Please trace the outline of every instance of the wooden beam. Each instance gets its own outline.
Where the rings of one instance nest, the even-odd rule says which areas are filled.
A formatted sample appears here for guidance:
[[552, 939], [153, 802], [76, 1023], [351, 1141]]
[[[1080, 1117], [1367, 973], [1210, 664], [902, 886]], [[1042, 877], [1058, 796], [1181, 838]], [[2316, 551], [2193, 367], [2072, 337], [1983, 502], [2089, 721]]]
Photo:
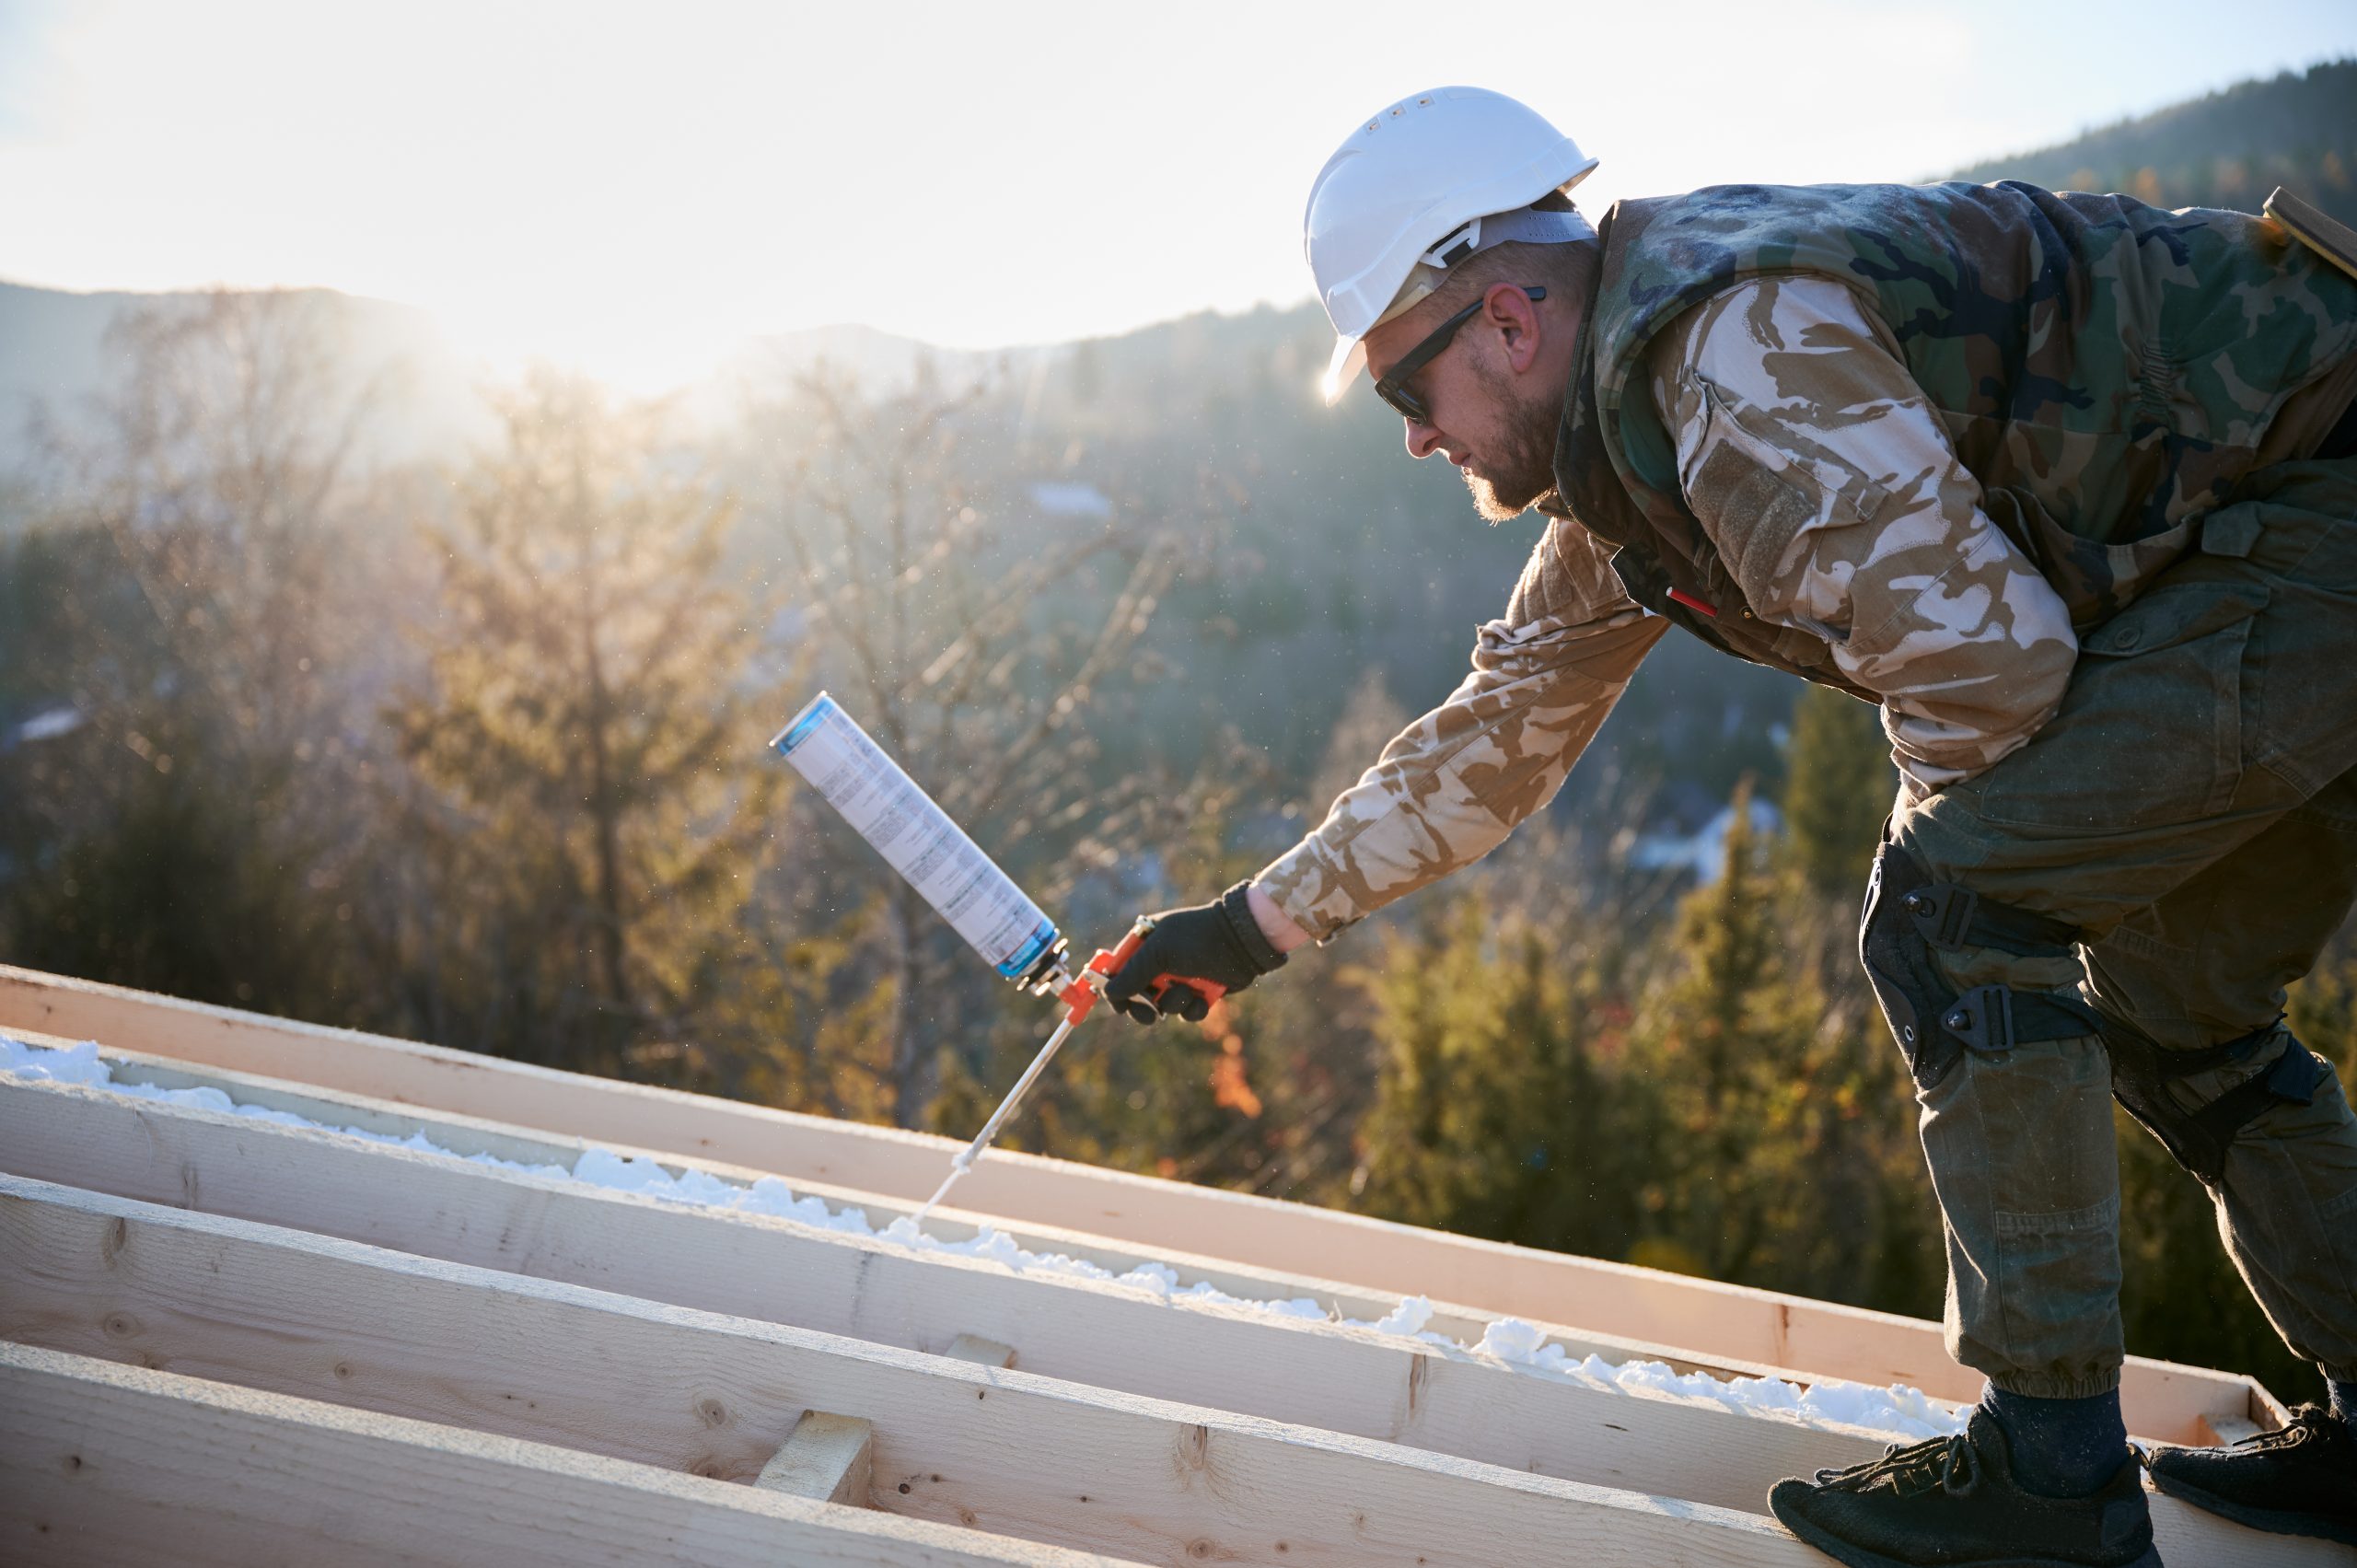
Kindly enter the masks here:
[[[1142, 1291], [1079, 1279], [1010, 1273], [993, 1263], [933, 1255], [781, 1220], [695, 1209], [227, 1115], [0, 1075], [0, 1164], [26, 1177], [508, 1272], [935, 1353], [969, 1334], [1016, 1346], [1026, 1370], [1051, 1377], [1394, 1442], [1533, 1472], [1755, 1509], [1774, 1479], [1881, 1452], [1875, 1436], [1718, 1413], [1698, 1404], [1645, 1400], [1401, 1339], [1230, 1307], [1164, 1302]], [[766, 1448], [738, 1463], [755, 1473]]]
[[873, 1424], [862, 1419], [805, 1410], [786, 1441], [762, 1468], [754, 1482], [757, 1487], [818, 1501], [859, 1507], [872, 1507]]
[[263, 1560], [353, 1565], [437, 1563], [500, 1568], [632, 1568], [653, 1561], [764, 1568], [777, 1564], [1082, 1568], [1111, 1560], [926, 1522], [847, 1509], [538, 1444], [346, 1409], [17, 1344], [0, 1345], [0, 1561], [108, 1567], [245, 1568]]
[[948, 1356], [982, 1365], [1002, 1368], [1012, 1367], [1016, 1353], [1012, 1347], [974, 1335], [960, 1333], [951, 1343], [946, 1353]]
[[[458, 1154], [484, 1153], [516, 1162], [571, 1167], [589, 1144], [587, 1141], [226, 1069], [197, 1067], [144, 1052], [106, 1049], [120, 1079], [169, 1088], [215, 1087], [240, 1104], [258, 1104], [339, 1126], [353, 1126], [395, 1137], [423, 1136]], [[1350, 1285], [1170, 1251], [1155, 1253], [1083, 1233], [993, 1220], [994, 1226], [1028, 1251], [1083, 1259], [1119, 1275], [1149, 1260], [1168, 1264], [1190, 1283], [1200, 1281], [1245, 1299], [1313, 1299], [1332, 1315], [1371, 1321], [1388, 1314], [1395, 1299]], [[2124, 1402], [2131, 1431], [2154, 1441], [2206, 1443], [2212, 1416], [2272, 1428], [2289, 1419], [2265, 1389], [2249, 1377], [2188, 1368], [2168, 1368], [2190, 1376], [2128, 1380]], [[1718, 1378], [1774, 1377], [1803, 1384], [1817, 1380], [1810, 1371], [1704, 1356], [1687, 1347], [1635, 1341], [1554, 1324], [1539, 1325], [1575, 1359], [1594, 1355], [1614, 1364], [1660, 1360], [1680, 1374], [1700, 1370]], [[820, 1183], [796, 1182], [796, 1193], [821, 1198], [834, 1207], [860, 1209], [878, 1230], [917, 1204]], [[609, 1143], [598, 1147], [660, 1163], [675, 1175], [690, 1166], [745, 1186], [767, 1172]], [[1496, 1315], [1437, 1300], [1429, 1330], [1468, 1343], [1478, 1342]], [[935, 1213], [929, 1229], [946, 1240], [970, 1235], [984, 1216], [945, 1209]], [[46, 1045], [72, 1042], [17, 1028], [17, 1038]]]
[[[961, 1181], [958, 1198], [973, 1211], [1402, 1295], [1422, 1295], [1494, 1313], [1550, 1322], [1573, 1314], [1592, 1334], [1678, 1345], [1706, 1357], [1785, 1367], [1878, 1386], [1899, 1381], [1952, 1401], [1977, 1399], [1982, 1379], [1947, 1358], [1938, 1323], [1407, 1226], [1341, 1213], [997, 1150]], [[441, 1048], [284, 1020], [0, 966], [0, 1028], [12, 1026], [599, 1141], [617, 1141], [919, 1202], [935, 1188], [958, 1145], [949, 1139], [839, 1121], [544, 1069]], [[2123, 1370], [2122, 1396], [2132, 1430], [2189, 1441], [2203, 1414], [2245, 1419], [2254, 1404], [2249, 1379], [2132, 1356]]]
[[[779, 1405], [804, 1400], [871, 1414], [881, 1497], [896, 1511], [1141, 1560], [1472, 1568], [1522, 1558], [1533, 1541], [1580, 1540], [1585, 1562], [1634, 1565], [1679, 1561], [1812, 1564], [1810, 1552], [1764, 1518], [1479, 1465], [1399, 1446], [1156, 1400], [444, 1262], [215, 1216], [189, 1214], [10, 1177], [0, 1181], [0, 1237], [25, 1274], [8, 1292], [8, 1331], [49, 1347], [137, 1358], [281, 1391], [315, 1379], [347, 1400], [398, 1412], [454, 1406], [459, 1419], [506, 1435], [640, 1449], [647, 1426], [691, 1427], [691, 1453], [728, 1424], [774, 1433]], [[856, 1462], [869, 1437], [867, 1423], [806, 1417], [786, 1448], [803, 1495], [865, 1493]]]
[[[1776, 1479], [1880, 1457], [1880, 1437], [1603, 1390], [1411, 1342], [1226, 1308], [1175, 1307], [1109, 1283], [1026, 1278], [972, 1260], [934, 1258], [783, 1222], [691, 1210], [435, 1156], [84, 1089], [0, 1082], [0, 1159], [28, 1173], [339, 1235], [437, 1257], [919, 1349], [945, 1349], [979, 1330], [1024, 1339], [1026, 1365], [1057, 1378], [1408, 1445], [1520, 1470], [1754, 1511]], [[152, 1254], [113, 1243], [112, 1223], [134, 1211], [99, 1208], [108, 1228], [51, 1246], [10, 1241], [0, 1256], [59, 1255], [64, 1277], [90, 1279], [90, 1301], [62, 1295], [46, 1315], [114, 1334], [115, 1344], [189, 1312], [217, 1333], [228, 1323], [260, 1336], [250, 1358], [313, 1380], [294, 1392], [349, 1387], [332, 1353], [283, 1354], [284, 1313], [271, 1305], [307, 1295], [273, 1283], [225, 1298], [209, 1256], [192, 1288], [155, 1286], [161, 1307], [104, 1311], [106, 1291], [130, 1288]], [[762, 1441], [730, 1448], [730, 1434], [773, 1435], [806, 1404], [880, 1412], [872, 1388], [779, 1380], [778, 1408], [756, 1420], [717, 1424], [688, 1400], [633, 1393], [633, 1410], [670, 1411], [679, 1449], [622, 1453], [750, 1477], [768, 1455]], [[2178, 1508], [2163, 1499], [2164, 1539], [2204, 1542], [2183, 1559], [2223, 1565], [2246, 1560], [2236, 1532]], [[512, 1335], [489, 1350], [494, 1365], [577, 1335]], [[967, 1365], [960, 1368], [979, 1397], [1023, 1377]], [[735, 1350], [686, 1358], [694, 1366], [738, 1365]], [[652, 1416], [624, 1423], [630, 1442], [653, 1441]], [[36, 1272], [0, 1296], [33, 1302]], [[885, 1474], [936, 1472], [888, 1456]], [[449, 1404], [401, 1411], [467, 1420]], [[513, 1415], [512, 1388], [480, 1404]], [[737, 1405], [771, 1381], [741, 1376]], [[179, 1216], [150, 1209], [142, 1223], [160, 1226]], [[21, 1320], [0, 1306], [0, 1336]]]
[[[151, 1054], [110, 1049], [103, 1053], [118, 1082], [172, 1089], [215, 1088], [239, 1106], [255, 1105], [300, 1116], [331, 1128], [352, 1128], [399, 1139], [422, 1137], [442, 1149], [463, 1156], [484, 1154], [515, 1163], [571, 1168], [590, 1147], [655, 1163], [675, 1178], [691, 1168], [745, 1188], [769, 1174], [709, 1159], [690, 1160], [651, 1150], [541, 1133], [450, 1112], [435, 1112], [273, 1078], [214, 1068], [195, 1068]], [[1147, 1262], [1171, 1267], [1190, 1286], [1202, 1283], [1244, 1300], [1313, 1301], [1332, 1317], [1376, 1322], [1392, 1312], [1398, 1298], [1343, 1284], [1177, 1252], [1153, 1252], [1080, 1232], [1004, 1222], [961, 1210], [938, 1209], [928, 1219], [928, 1234], [946, 1241], [967, 1240], [985, 1224], [1027, 1251], [1086, 1260], [1119, 1277]], [[1594, 1355], [1617, 1365], [1633, 1361], [1659, 1361], [1679, 1374], [1700, 1371], [1717, 1378], [1775, 1377], [1805, 1385], [1814, 1379], [1797, 1369], [1705, 1358], [1683, 1348], [1592, 1334], [1563, 1325], [1541, 1324], [1546, 1335], [1574, 1359]], [[820, 1183], [795, 1183], [796, 1196], [818, 1198], [838, 1212], [857, 1210], [877, 1231], [916, 1210], [919, 1204]], [[1425, 1329], [1469, 1344], [1480, 1342], [1497, 1315], [1436, 1301]], [[75, 1042], [20, 1029], [16, 1037], [29, 1043], [62, 1047]]]

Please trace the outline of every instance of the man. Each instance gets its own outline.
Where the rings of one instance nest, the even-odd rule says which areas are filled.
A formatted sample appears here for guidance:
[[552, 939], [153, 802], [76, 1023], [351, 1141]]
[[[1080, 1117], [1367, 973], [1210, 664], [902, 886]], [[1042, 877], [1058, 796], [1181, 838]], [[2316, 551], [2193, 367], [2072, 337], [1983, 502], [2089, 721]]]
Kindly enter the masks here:
[[[2149, 1463], [2161, 1488], [2258, 1528], [2357, 1539], [2357, 1127], [2332, 1070], [2282, 1028], [2283, 993], [2344, 919], [2357, 881], [2357, 281], [2270, 220], [2019, 187], [1720, 188], [1617, 206], [1595, 231], [1567, 199], [1595, 162], [1525, 105], [1478, 89], [1443, 88], [1391, 105], [1356, 129], [1313, 185], [1306, 220], [1309, 261], [1340, 337], [1328, 397], [1368, 369], [1417, 458], [1446, 454], [1492, 520], [1535, 506], [1551, 519], [1501, 618], [1482, 627], [1465, 683], [1399, 738], [1300, 845], [1213, 904], [1167, 912], [1109, 993], [1144, 1022], [1150, 980], [1179, 974], [1237, 989], [1392, 900], [1475, 860], [1551, 797], [1650, 647], [1673, 623], [1730, 652], [1877, 702], [1903, 784], [1869, 883], [1861, 954], [1911, 1073], [1950, 1253], [1947, 1346], [1989, 1380], [1966, 1432], [1770, 1495], [1794, 1531], [1845, 1563], [2155, 1564], [2142, 1485], [2121, 1421], [2114, 1095], [2212, 1190], [2230, 1251], [2274, 1326], [2328, 1378], [2330, 1407], [2304, 1406], [2286, 1432], [2229, 1450], [2162, 1449]], [[1200, 1017], [1201, 994], [1169, 986], [1160, 1008]]]

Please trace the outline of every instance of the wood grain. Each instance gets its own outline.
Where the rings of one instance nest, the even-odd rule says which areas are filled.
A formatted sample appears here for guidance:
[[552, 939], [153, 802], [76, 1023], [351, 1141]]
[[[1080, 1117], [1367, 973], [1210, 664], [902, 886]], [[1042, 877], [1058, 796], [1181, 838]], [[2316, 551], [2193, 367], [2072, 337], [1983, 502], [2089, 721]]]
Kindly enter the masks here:
[[860, 1423], [821, 1423], [807, 1445], [811, 1485], [831, 1464], [833, 1481], [872, 1422], [877, 1500], [895, 1512], [1145, 1562], [1457, 1568], [1552, 1560], [1537, 1543], [1578, 1540], [1596, 1564], [1810, 1564], [1810, 1553], [1764, 1518], [1525, 1474], [1398, 1446], [580, 1289], [7, 1177], [0, 1179], [0, 1247], [26, 1266], [6, 1308], [8, 1335], [48, 1347], [131, 1357], [284, 1393], [304, 1384], [372, 1408], [628, 1458], [681, 1458], [763, 1433], [748, 1463], [758, 1473], [776, 1434], [808, 1410], [861, 1411]]
[[[1701, 1357], [1785, 1367], [1878, 1386], [1899, 1381], [1955, 1401], [1978, 1398], [1981, 1378], [1948, 1359], [1938, 1323], [1407, 1226], [1345, 1214], [996, 1150], [960, 1182], [959, 1201], [977, 1212], [1397, 1294], [1419, 1294], [1490, 1312], [1550, 1322], [1571, 1319], [1591, 1333], [1683, 1347]], [[0, 1023], [593, 1140], [614, 1141], [919, 1202], [935, 1188], [958, 1145], [946, 1138], [843, 1122], [516, 1063], [442, 1048], [287, 1021], [0, 965]], [[2271, 1423], [2280, 1405], [2247, 1378], [2132, 1356], [2123, 1372], [2122, 1400], [2131, 1431], [2171, 1441], [2198, 1441], [2202, 1415]]]
[[873, 1425], [863, 1419], [806, 1410], [785, 1442], [761, 1469], [753, 1484], [759, 1488], [828, 1503], [862, 1507], [872, 1507]]
[[628, 1568], [670, 1561], [720, 1568], [771, 1568], [786, 1562], [813, 1568], [1120, 1568], [1113, 1560], [758, 1491], [560, 1448], [346, 1409], [21, 1345], [0, 1345], [0, 1562], [118, 1568], [253, 1568], [263, 1563], [315, 1563], [348, 1568], [436, 1563], [484, 1568]]
[[[934, 1258], [778, 1221], [716, 1214], [343, 1138], [86, 1090], [0, 1080], [0, 1160], [36, 1175], [402, 1249], [408, 1278], [435, 1257], [629, 1293], [641, 1318], [669, 1302], [924, 1350], [946, 1350], [967, 1333], [1026, 1343], [1024, 1365], [1048, 1376], [1364, 1437], [1389, 1438], [1518, 1469], [1753, 1510], [1779, 1477], [1879, 1456], [1878, 1439], [1594, 1389], [1416, 1344], [1228, 1309], [1173, 1307], [1111, 1284], [1027, 1279], [973, 1260]], [[185, 1264], [112, 1313], [106, 1302], [168, 1246], [134, 1249], [133, 1208], [78, 1194], [97, 1228], [43, 1243], [41, 1225], [9, 1220], [0, 1257], [61, 1260], [14, 1278], [0, 1295], [0, 1334], [34, 1337], [65, 1322], [91, 1347], [160, 1357], [188, 1352], [159, 1326], [197, 1322], [220, 1343], [261, 1333], [238, 1360], [310, 1378], [296, 1393], [358, 1388], [368, 1360], [292, 1349], [268, 1337], [296, 1296], [269, 1273], [233, 1291], [217, 1255]], [[910, 1427], [880, 1419], [874, 1388], [781, 1376], [694, 1392], [636, 1389], [619, 1433], [594, 1409], [567, 1430], [607, 1451], [749, 1479], [806, 1407], [856, 1411], [879, 1422], [882, 1474], [911, 1485], [882, 1501], [922, 1507], [941, 1485], [946, 1519], [993, 1500], [954, 1492], [969, 1469], [893, 1453]], [[426, 1317], [412, 1305], [367, 1342], [374, 1355], [420, 1366], [414, 1384], [445, 1402], [396, 1409], [445, 1420], [540, 1419], [530, 1401], [545, 1396], [471, 1362], [434, 1374], [434, 1358], [461, 1344], [498, 1366], [528, 1366], [535, 1344], [592, 1347], [604, 1381], [634, 1363], [602, 1336], [509, 1327], [545, 1287], [526, 1277]], [[977, 1415], [1025, 1375], [917, 1356], [957, 1390], [950, 1406]], [[2241, 1531], [2164, 1504], [2165, 1541], [2231, 1539], [2181, 1560], [2234, 1563]], [[702, 1366], [717, 1380], [743, 1360], [734, 1350], [648, 1362], [681, 1377]], [[159, 1237], [223, 1221], [150, 1208], [137, 1221]], [[334, 1241], [276, 1232], [287, 1258], [332, 1258]], [[987, 1465], [1027, 1447], [1021, 1435], [1003, 1434], [968, 1457]], [[1134, 1480], [1092, 1446], [1084, 1474]], [[391, 1301], [379, 1285], [343, 1292], [352, 1300]], [[1219, 1539], [1183, 1521], [1170, 1539]], [[830, 1341], [873, 1361], [881, 1345]], [[1089, 1542], [1104, 1550], [1141, 1556], [1131, 1541]], [[795, 1340], [792, 1330], [754, 1324], [772, 1342]], [[615, 1449], [621, 1438], [671, 1448]]]

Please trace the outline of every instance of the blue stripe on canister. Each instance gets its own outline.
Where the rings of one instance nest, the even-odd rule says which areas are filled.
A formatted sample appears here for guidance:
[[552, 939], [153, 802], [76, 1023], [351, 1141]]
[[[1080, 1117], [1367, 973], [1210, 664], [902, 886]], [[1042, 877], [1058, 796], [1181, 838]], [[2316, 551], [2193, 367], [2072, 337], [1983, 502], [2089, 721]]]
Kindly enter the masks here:
[[997, 970], [1004, 977], [1014, 979], [1022, 977], [1055, 940], [1057, 930], [1052, 921], [1043, 920], [1015, 956], [996, 966]]
[[837, 705], [829, 694], [822, 692], [771, 744], [780, 756], [788, 756], [820, 724], [837, 711]]

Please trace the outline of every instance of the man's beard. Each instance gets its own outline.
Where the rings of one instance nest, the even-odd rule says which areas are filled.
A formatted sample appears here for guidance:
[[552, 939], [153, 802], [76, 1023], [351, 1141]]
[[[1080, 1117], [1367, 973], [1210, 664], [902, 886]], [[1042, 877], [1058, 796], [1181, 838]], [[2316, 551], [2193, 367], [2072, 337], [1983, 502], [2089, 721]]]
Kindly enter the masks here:
[[1496, 458], [1484, 474], [1469, 468], [1459, 470], [1479, 516], [1494, 525], [1516, 517], [1554, 488], [1553, 459], [1562, 411], [1547, 400], [1514, 401], [1511, 388], [1504, 377], [1482, 374], [1492, 391], [1506, 401], [1509, 410]]

